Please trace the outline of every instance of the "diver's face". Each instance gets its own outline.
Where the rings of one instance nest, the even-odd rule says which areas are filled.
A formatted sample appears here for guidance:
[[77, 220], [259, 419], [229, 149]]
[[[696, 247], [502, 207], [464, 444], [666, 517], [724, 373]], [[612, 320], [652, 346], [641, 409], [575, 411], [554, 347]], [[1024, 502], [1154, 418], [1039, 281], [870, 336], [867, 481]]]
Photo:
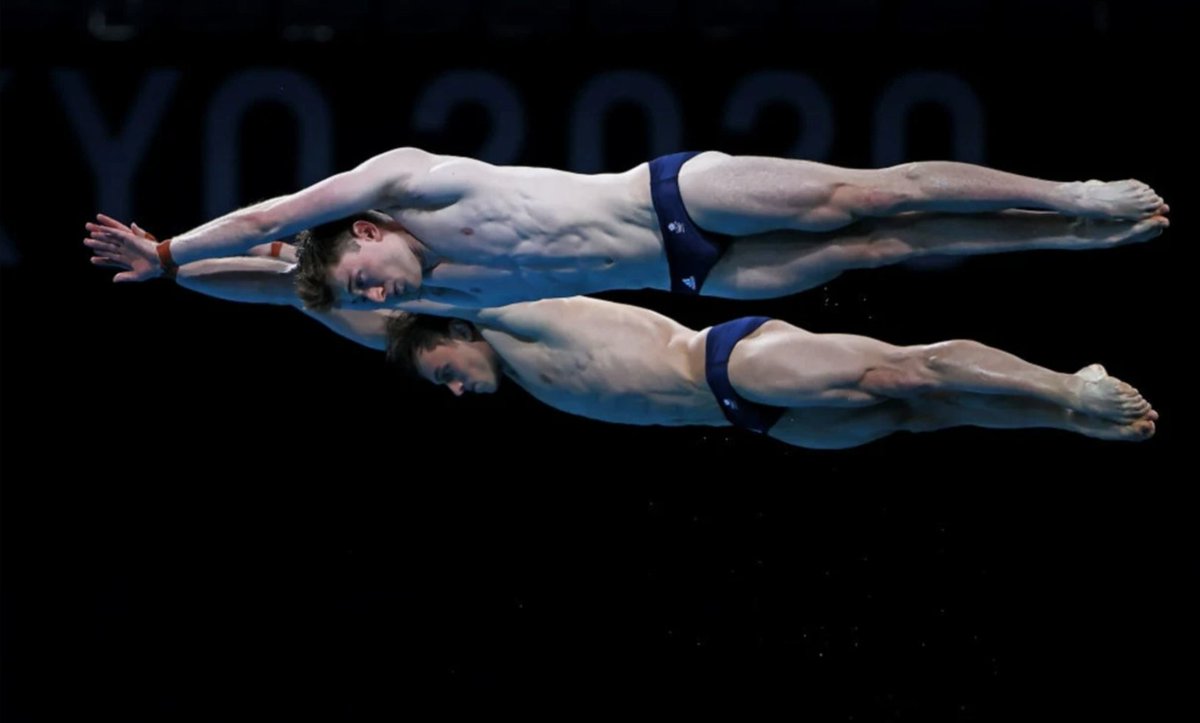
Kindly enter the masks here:
[[419, 375], [432, 383], [445, 386], [456, 396], [471, 393], [486, 394], [495, 392], [501, 378], [497, 356], [491, 346], [484, 340], [469, 340], [450, 338], [433, 348], [417, 351], [416, 365]]
[[330, 271], [329, 281], [334, 287], [335, 296], [341, 304], [361, 307], [392, 306], [401, 301], [415, 299], [422, 284], [422, 263], [413, 248], [412, 237], [399, 228], [387, 228], [368, 221], [357, 221], [354, 226], [354, 238]]

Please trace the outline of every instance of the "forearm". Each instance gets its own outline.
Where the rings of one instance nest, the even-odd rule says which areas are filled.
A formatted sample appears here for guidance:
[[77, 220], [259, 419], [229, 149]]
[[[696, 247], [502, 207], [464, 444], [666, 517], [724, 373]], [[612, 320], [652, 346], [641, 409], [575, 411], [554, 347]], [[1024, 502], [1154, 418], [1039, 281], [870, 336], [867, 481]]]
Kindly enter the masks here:
[[170, 239], [170, 252], [175, 263], [181, 266], [195, 261], [247, 254], [253, 247], [272, 241], [270, 237], [271, 229], [263, 215], [264, 209], [279, 199], [272, 199], [255, 205], [232, 212]]
[[461, 306], [452, 301], [438, 300], [427, 298], [419, 298], [396, 303], [391, 305], [390, 309], [416, 314], [457, 318], [472, 321], [477, 320], [480, 314], [488, 310], [479, 308], [473, 305]]
[[301, 306], [301, 310], [307, 315], [317, 320], [329, 329], [343, 337], [359, 344], [378, 351], [387, 351], [387, 324], [393, 312], [381, 310], [351, 310], [337, 309], [321, 312], [305, 308]]
[[335, 309], [327, 312], [316, 312], [304, 309], [294, 292], [292, 272], [294, 265], [276, 258], [256, 256], [201, 260], [181, 266], [176, 276], [176, 282], [184, 288], [217, 298], [240, 302], [295, 306], [336, 333], [366, 347], [381, 351], [386, 350], [387, 342], [386, 330], [389, 312], [377, 311]]
[[297, 263], [298, 257], [295, 246], [279, 241], [272, 242], [255, 246], [248, 251], [247, 255], [251, 256], [276, 258], [289, 263]]
[[211, 259], [188, 263], [178, 269], [176, 279], [177, 285], [202, 294], [235, 302], [299, 306], [299, 300], [295, 295], [292, 274], [293, 265], [280, 259], [261, 257], [236, 257]]

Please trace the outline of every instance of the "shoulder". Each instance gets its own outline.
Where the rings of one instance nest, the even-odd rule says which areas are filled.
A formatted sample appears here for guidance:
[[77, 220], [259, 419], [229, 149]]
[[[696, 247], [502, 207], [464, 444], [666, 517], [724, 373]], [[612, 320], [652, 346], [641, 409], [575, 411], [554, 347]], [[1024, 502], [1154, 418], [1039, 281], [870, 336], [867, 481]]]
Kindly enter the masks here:
[[443, 160], [443, 157], [418, 148], [406, 146], [392, 149], [371, 157], [358, 166], [360, 170], [385, 169], [392, 174], [407, 175], [414, 175], [427, 172]]
[[576, 301], [582, 297], [544, 299], [479, 310], [475, 323], [479, 326], [527, 338], [537, 338], [546, 336], [555, 330], [571, 324], [579, 316], [580, 308]]

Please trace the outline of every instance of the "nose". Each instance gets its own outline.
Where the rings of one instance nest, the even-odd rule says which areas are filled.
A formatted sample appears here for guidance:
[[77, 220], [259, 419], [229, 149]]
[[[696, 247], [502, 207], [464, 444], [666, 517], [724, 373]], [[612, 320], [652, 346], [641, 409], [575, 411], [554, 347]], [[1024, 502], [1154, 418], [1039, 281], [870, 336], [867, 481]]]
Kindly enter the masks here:
[[465, 391], [464, 385], [462, 381], [455, 380], [447, 383], [447, 386], [452, 393], [456, 396], [462, 396]]
[[377, 303], [381, 303], [387, 299], [387, 293], [385, 287], [381, 286], [374, 286], [366, 290], [365, 295], [369, 300]]

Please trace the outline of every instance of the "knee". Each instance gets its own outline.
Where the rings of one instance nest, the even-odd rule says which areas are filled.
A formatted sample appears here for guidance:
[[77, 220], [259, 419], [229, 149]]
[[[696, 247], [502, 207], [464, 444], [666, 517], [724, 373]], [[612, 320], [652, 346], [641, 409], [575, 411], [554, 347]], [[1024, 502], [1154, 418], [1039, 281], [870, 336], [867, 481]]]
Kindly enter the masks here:
[[910, 348], [909, 352], [912, 357], [911, 364], [915, 373], [923, 378], [923, 391], [936, 391], [945, 388], [947, 381], [975, 362], [988, 347], [979, 342], [968, 340], [951, 340], [942, 342]]
[[877, 268], [894, 264], [910, 258], [914, 252], [914, 247], [907, 237], [906, 230], [912, 221], [903, 217], [884, 221], [879, 219], [866, 219], [858, 221], [854, 227], [846, 231], [828, 234], [827, 241], [830, 258], [836, 259], [843, 269]]
[[810, 180], [800, 182], [780, 190], [782, 206], [794, 220], [795, 227], [807, 231], [830, 231], [847, 226], [859, 219], [861, 215], [856, 205], [856, 192], [847, 184]]
[[939, 376], [954, 368], [961, 367], [965, 360], [969, 360], [978, 356], [979, 351], [988, 348], [979, 342], [961, 339], [946, 341], [919, 347], [919, 353], [926, 368], [935, 376]]
[[861, 172], [847, 179], [845, 183], [837, 185], [832, 194], [834, 204], [849, 211], [859, 218], [871, 218], [890, 217], [908, 209], [912, 201], [919, 196], [922, 172], [912, 168], [920, 164], [906, 164], [890, 168]]
[[933, 365], [934, 360], [927, 347], [911, 347], [899, 349], [878, 364], [867, 367], [860, 381], [861, 388], [869, 393], [888, 398], [904, 398], [917, 396], [936, 390], [938, 376]]
[[927, 185], [926, 180], [929, 174], [926, 163], [913, 162], [869, 172], [874, 174], [848, 186], [843, 193], [852, 198], [859, 214], [864, 217], [890, 217], [910, 209], [913, 202], [921, 197]]
[[878, 268], [896, 264], [913, 256], [913, 249], [909, 244], [892, 234], [877, 234], [873, 233], [864, 239], [865, 243], [848, 245], [847, 264], [853, 268]]
[[949, 426], [947, 410], [943, 406], [929, 401], [929, 394], [919, 398], [908, 400], [907, 411], [899, 426], [905, 431], [913, 433], [920, 433], [940, 430]]
[[915, 194], [905, 192], [903, 188], [889, 184], [884, 184], [880, 186], [867, 186], [853, 189], [853, 207], [857, 216], [864, 218], [874, 218], [892, 216], [908, 209], [908, 204], [913, 198]]

